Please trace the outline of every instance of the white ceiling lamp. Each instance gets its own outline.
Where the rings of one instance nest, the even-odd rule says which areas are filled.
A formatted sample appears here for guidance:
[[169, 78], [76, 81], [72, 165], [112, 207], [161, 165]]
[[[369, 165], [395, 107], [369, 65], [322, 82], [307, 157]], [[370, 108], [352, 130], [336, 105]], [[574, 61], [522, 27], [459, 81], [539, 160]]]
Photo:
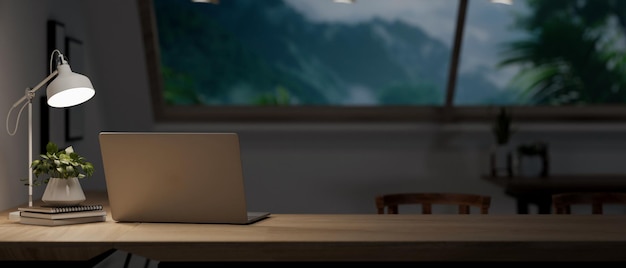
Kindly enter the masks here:
[[512, 5], [513, 4], [513, 0], [490, 0], [491, 3], [504, 4], [508, 5]]
[[356, 0], [355, 0], [334, 0], [332, 1], [336, 3], [351, 4], [356, 2]]
[[191, 0], [192, 2], [197, 3], [206, 3], [215, 4], [219, 4], [220, 0]]

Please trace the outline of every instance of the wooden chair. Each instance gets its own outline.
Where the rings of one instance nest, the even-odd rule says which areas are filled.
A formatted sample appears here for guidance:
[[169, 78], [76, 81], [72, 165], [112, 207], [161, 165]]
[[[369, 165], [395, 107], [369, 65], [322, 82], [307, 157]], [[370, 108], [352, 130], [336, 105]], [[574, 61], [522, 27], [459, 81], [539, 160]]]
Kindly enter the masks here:
[[470, 214], [470, 207], [479, 207], [481, 214], [488, 214], [491, 202], [491, 197], [482, 195], [459, 193], [397, 193], [395, 194], [388, 194], [376, 196], [376, 205], [378, 214], [385, 214], [385, 208], [387, 208], [387, 214], [398, 214], [398, 208], [400, 205], [421, 204], [422, 214], [432, 214], [432, 205], [458, 205], [458, 214]]
[[572, 214], [571, 209], [571, 205], [578, 205], [582, 204], [587, 205], [591, 205], [591, 214], [603, 214], [603, 205], [608, 204], [622, 204], [626, 205], [626, 193], [614, 192], [573, 192], [571, 193], [561, 193], [552, 195], [552, 203], [554, 210], [553, 214]]

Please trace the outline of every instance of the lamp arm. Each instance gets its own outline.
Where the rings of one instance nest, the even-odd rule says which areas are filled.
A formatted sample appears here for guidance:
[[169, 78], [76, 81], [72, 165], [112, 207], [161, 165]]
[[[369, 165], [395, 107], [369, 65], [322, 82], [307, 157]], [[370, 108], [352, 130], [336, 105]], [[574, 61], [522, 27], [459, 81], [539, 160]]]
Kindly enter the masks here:
[[27, 91], [27, 92], [23, 98], [21, 99], [27, 98], [31, 101], [34, 96], [36, 91], [38, 90], [46, 84], [53, 78], [58, 74], [58, 70], [56, 68], [52, 73], [43, 80], [33, 88]]
[[[26, 89], [24, 96], [14, 103], [10, 109], [7, 115], [6, 125], [7, 131], [12, 137], [15, 134], [19, 124], [19, 120], [21, 113], [26, 106], [28, 106], [28, 117], [29, 115], [28, 124], [28, 144], [29, 149], [28, 153], [29, 157], [28, 161], [29, 175], [28, 188], [29, 186], [29, 198], [28, 203], [31, 208], [33, 204], [32, 196], [33, 188], [32, 190], [33, 177], [32, 170], [30, 166], [32, 161], [32, 99], [34, 98], [36, 91], [42, 87], [58, 74], [58, 70], [56, 70], [48, 76], [33, 88], [31, 89]], [[12, 110], [22, 103], [24, 103], [17, 116], [14, 130], [12, 132], [9, 130], [8, 123]]]
[[[27, 88], [23, 97], [22, 97], [13, 104], [9, 111], [7, 115], [6, 125], [7, 133], [12, 136], [15, 134], [19, 124], [19, 120], [21, 113], [23, 109], [27, 103], [31, 103], [37, 91], [47, 83], [58, 74], [58, 70], [54, 70], [50, 75], [43, 80], [33, 88]], [[26, 101], [26, 102], [20, 111], [17, 116], [16, 121], [15, 127], [13, 131], [9, 131], [9, 119], [13, 109], [17, 107], [17, 106]]]

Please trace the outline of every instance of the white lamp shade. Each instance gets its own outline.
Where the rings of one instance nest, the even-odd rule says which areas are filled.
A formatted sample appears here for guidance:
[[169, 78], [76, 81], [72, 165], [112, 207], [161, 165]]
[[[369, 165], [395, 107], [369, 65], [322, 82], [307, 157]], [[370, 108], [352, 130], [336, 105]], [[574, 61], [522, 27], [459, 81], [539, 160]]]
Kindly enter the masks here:
[[86, 76], [72, 72], [70, 66], [67, 64], [63, 64], [58, 66], [57, 65], [58, 75], [47, 87], [47, 102], [49, 106], [58, 108], [69, 107], [77, 105], [87, 101], [95, 95], [95, 91], [91, 82]]

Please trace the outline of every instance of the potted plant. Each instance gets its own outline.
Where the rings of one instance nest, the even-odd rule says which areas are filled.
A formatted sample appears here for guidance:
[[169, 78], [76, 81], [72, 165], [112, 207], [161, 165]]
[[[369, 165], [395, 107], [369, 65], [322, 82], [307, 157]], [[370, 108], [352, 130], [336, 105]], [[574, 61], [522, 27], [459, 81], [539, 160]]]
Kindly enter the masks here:
[[510, 114], [505, 107], [501, 107], [495, 119], [492, 127], [492, 131], [497, 145], [507, 145], [512, 135], [512, 118]]
[[[56, 206], [66, 206], [77, 205], [85, 200], [85, 196], [79, 181], [79, 179], [93, 176], [94, 170], [94, 166], [83, 157], [76, 153], [71, 146], [61, 150], [55, 143], [49, 142], [46, 147], [46, 154], [42, 154], [38, 160], [34, 160], [31, 164], [32, 171], [35, 176], [33, 182], [33, 186], [41, 185], [43, 183], [47, 185], [42, 198], [42, 201], [49, 205]], [[39, 177], [47, 174], [46, 178]]]
[[494, 176], [504, 175], [500, 172], [506, 170], [506, 175], [512, 176], [512, 156], [508, 144], [513, 133], [512, 126], [512, 117], [505, 107], [500, 107], [499, 111], [494, 120], [491, 129], [494, 137], [495, 143], [491, 151], [490, 157], [491, 175]]

